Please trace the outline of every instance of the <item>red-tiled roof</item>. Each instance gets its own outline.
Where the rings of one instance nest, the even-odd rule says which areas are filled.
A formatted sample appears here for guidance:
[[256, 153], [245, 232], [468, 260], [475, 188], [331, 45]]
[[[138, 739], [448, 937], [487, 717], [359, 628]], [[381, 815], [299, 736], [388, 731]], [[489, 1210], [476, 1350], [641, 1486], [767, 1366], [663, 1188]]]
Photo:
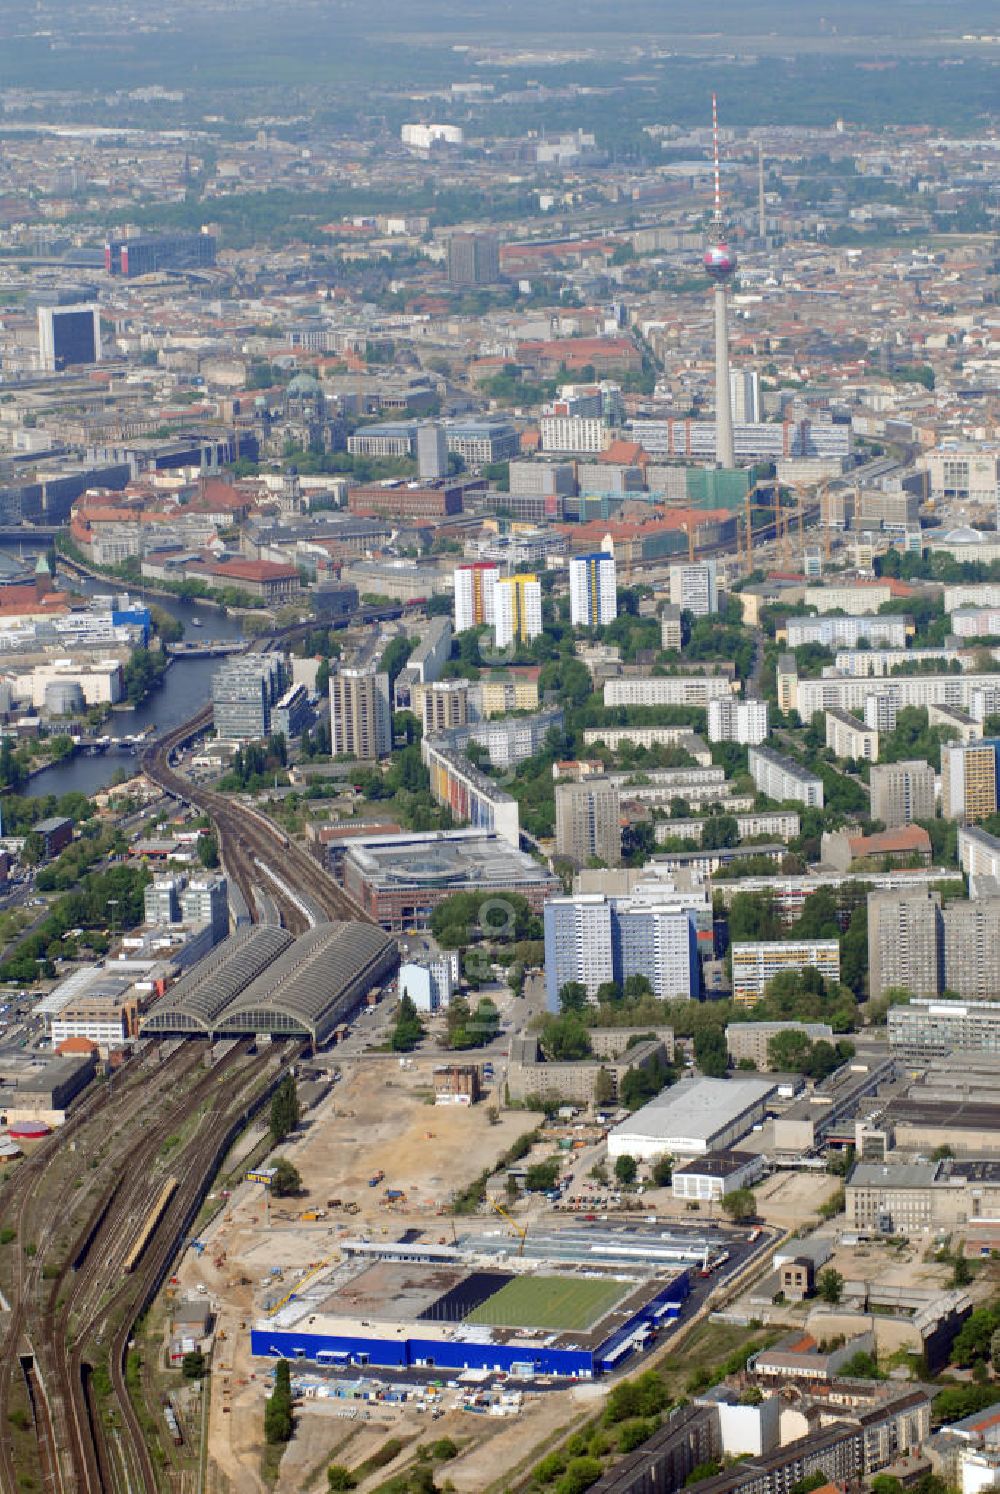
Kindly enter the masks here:
[[622, 354], [635, 355], [638, 350], [629, 338], [571, 337], [551, 340], [521, 342], [518, 349], [519, 353], [538, 353], [551, 357], [565, 355], [568, 360], [578, 361], [589, 356], [596, 356]]
[[208, 479], [202, 485], [201, 498], [210, 502], [215, 506], [237, 508], [246, 506], [249, 501], [247, 497], [230, 484], [216, 479]]
[[298, 572], [295, 566], [263, 561], [241, 560], [231, 560], [222, 562], [215, 562], [210, 567], [211, 573], [224, 577], [259, 582], [297, 578]]
[[639, 442], [630, 442], [622, 440], [614, 440], [606, 450], [597, 457], [597, 462], [630, 465], [636, 465], [649, 461], [648, 456]]
[[913, 824], [865, 836], [848, 837], [852, 856], [858, 858], [871, 855], [917, 853], [930, 855], [931, 843], [928, 832], [920, 826]]
[[80, 1054], [87, 1055], [97, 1051], [98, 1045], [88, 1038], [81, 1036], [75, 1036], [64, 1039], [56, 1046], [55, 1051], [61, 1054]]

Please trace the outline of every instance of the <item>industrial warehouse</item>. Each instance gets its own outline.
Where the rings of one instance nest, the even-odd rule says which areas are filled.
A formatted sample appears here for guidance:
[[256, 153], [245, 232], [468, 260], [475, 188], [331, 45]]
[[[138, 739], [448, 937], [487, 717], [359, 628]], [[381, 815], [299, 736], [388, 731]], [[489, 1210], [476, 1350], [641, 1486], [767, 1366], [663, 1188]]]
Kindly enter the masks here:
[[169, 1034], [210, 1037], [265, 1033], [280, 1037], [308, 1037], [315, 1046], [323, 1045], [369, 991], [392, 972], [399, 960], [395, 943], [378, 929], [365, 923], [320, 923], [297, 939], [278, 927], [241, 928], [223, 942], [193, 970], [181, 978], [152, 1009], [142, 1025], [142, 1035]]
[[689, 1292], [688, 1272], [657, 1277], [634, 1265], [570, 1267], [533, 1264], [470, 1266], [466, 1253], [452, 1247], [358, 1242], [356, 1251], [346, 1240], [340, 1246], [347, 1260], [259, 1320], [251, 1331], [251, 1351], [258, 1356], [304, 1359], [329, 1366], [500, 1372], [529, 1379], [537, 1375], [590, 1379], [616, 1370], [631, 1354], [645, 1348], [660, 1327], [676, 1319]]

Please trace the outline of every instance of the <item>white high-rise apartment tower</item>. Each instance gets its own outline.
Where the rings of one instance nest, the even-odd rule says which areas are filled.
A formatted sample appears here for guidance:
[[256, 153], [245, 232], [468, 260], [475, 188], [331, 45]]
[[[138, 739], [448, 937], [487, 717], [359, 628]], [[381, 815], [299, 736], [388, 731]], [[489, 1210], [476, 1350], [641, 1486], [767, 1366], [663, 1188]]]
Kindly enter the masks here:
[[455, 614], [455, 632], [462, 632], [482, 624], [493, 625], [495, 618], [495, 586], [500, 574], [498, 567], [492, 563], [478, 563], [456, 567], [454, 574]]
[[494, 634], [497, 647], [504, 647], [516, 641], [527, 642], [542, 633], [542, 612], [541, 585], [536, 576], [528, 573], [497, 579], [494, 590]]
[[570, 601], [570, 616], [572, 626], [600, 626], [614, 621], [617, 615], [616, 570], [614, 555], [602, 551], [588, 555], [573, 557], [569, 563]]

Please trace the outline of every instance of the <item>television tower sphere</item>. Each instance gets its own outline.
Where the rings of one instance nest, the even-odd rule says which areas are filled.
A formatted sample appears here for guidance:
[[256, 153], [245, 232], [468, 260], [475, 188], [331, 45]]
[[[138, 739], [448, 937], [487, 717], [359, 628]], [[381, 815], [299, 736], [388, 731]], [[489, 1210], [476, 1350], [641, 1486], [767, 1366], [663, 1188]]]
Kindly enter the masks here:
[[718, 242], [707, 249], [704, 256], [704, 264], [706, 272], [713, 280], [722, 281], [732, 275], [736, 268], [737, 262], [737, 257], [734, 249], [724, 242]]

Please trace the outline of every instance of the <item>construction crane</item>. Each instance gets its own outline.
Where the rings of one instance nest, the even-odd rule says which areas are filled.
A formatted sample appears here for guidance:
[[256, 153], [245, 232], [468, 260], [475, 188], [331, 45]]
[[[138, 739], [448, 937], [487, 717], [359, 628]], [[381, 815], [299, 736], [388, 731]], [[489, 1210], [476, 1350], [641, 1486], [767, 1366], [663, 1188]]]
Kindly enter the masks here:
[[[824, 561], [828, 565], [831, 557], [832, 531], [833, 526], [830, 518], [829, 507], [829, 492], [832, 480], [828, 477], [823, 479], [816, 490], [820, 506], [819, 516], [823, 539]], [[824, 505], [827, 511], [824, 515]]]
[[496, 1213], [503, 1217], [510, 1226], [519, 1239], [519, 1243], [517, 1252], [518, 1256], [522, 1256], [524, 1252], [525, 1241], [528, 1233], [528, 1225], [520, 1225], [501, 1204], [493, 1199], [492, 1206]]
[[752, 520], [754, 512], [766, 512], [774, 515], [774, 541], [780, 544], [783, 562], [787, 564], [790, 558], [789, 554], [786, 518], [788, 511], [780, 501], [780, 488], [778, 489], [779, 501], [767, 503], [753, 502], [754, 498], [759, 496], [762, 491], [771, 491], [771, 483], [764, 487], [758, 483], [746, 494], [745, 503], [746, 548], [748, 575], [754, 569]]
[[[811, 490], [811, 485], [792, 484], [795, 497], [794, 505], [783, 504], [780, 500], [780, 485], [756, 483], [745, 498], [745, 514], [748, 574], [753, 570], [753, 549], [752, 516], [755, 511], [769, 513], [774, 516], [774, 541], [780, 548], [782, 563], [787, 566], [791, 564], [792, 557], [791, 540], [791, 524], [797, 520], [800, 561], [804, 560], [806, 503], [804, 495]], [[752, 502], [762, 492], [770, 493], [777, 491], [779, 500], [770, 502]], [[830, 550], [829, 532], [824, 535], [826, 557], [829, 561]]]

